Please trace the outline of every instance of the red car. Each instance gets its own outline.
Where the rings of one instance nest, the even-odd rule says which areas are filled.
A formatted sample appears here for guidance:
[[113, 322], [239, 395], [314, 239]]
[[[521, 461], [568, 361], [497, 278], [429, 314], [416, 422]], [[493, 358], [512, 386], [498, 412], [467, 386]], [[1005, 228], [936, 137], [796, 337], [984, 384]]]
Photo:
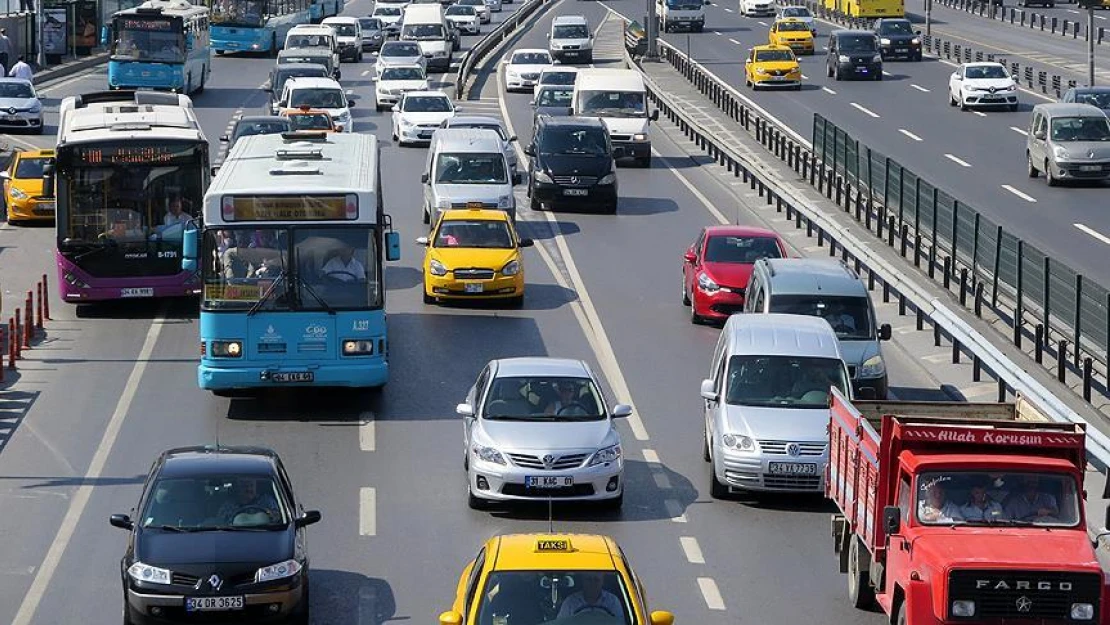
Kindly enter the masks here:
[[744, 295], [755, 261], [762, 258], [781, 258], [787, 256], [785, 244], [774, 231], [761, 228], [728, 225], [704, 227], [694, 243], [684, 252], [682, 295], [683, 304], [691, 307], [691, 322], [696, 324], [706, 321], [725, 321], [730, 314], [743, 311]]

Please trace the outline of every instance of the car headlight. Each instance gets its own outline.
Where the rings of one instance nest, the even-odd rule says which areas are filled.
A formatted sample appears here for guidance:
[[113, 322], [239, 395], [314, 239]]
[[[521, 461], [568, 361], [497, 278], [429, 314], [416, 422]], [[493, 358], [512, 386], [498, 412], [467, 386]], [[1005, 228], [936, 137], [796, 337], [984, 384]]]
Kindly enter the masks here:
[[519, 73], [512, 69], [510, 68], [506, 70], [506, 76], [510, 78], [514, 78], [519, 79]]
[[873, 56], [872, 61], [876, 63], [880, 63], [882, 60], [881, 54], [877, 54]]
[[14, 186], [10, 188], [10, 195], [15, 199], [23, 200], [29, 197], [26, 193], [23, 192], [19, 189]]
[[756, 68], [755, 73], [757, 74], [764, 75], [768, 73], [766, 69], [762, 68]]
[[41, 102], [37, 101], [30, 107], [29, 111], [35, 113], [40, 112], [42, 108], [42, 106]]
[[501, 452], [494, 448], [480, 445], [475, 445], [472, 449], [475, 458], [490, 463], [502, 465], [507, 465], [507, 462]]
[[546, 173], [541, 170], [534, 173], [534, 178], [536, 182], [538, 182], [550, 184], [553, 183], [553, 179]]
[[722, 443], [729, 448], [741, 451], [755, 451], [755, 445], [754, 440], [750, 437], [742, 435], [726, 434], [722, 438]]
[[890, 45], [892, 41], [888, 38], [881, 38], [879, 42], [883, 45]]
[[842, 63], [845, 63], [850, 62], [850, 57], [846, 55], [839, 55], [838, 57], [838, 61]]
[[646, 141], [647, 139], [647, 134], [643, 133], [637, 133], [633, 135], [633, 140], [636, 141]]
[[260, 568], [256, 571], [255, 578], [255, 583], [259, 583], [291, 577], [299, 573], [303, 567], [300, 562], [294, 559], [290, 559], [285, 561]]
[[711, 293], [719, 290], [720, 286], [705, 273], [699, 273], [697, 279], [698, 287], [703, 291]]
[[226, 358], [237, 358], [242, 356], [242, 342], [237, 340], [215, 340], [211, 342], [211, 353], [213, 357]]
[[517, 275], [520, 271], [520, 264], [518, 260], [512, 260], [502, 267], [501, 273], [506, 276], [513, 276]]
[[1066, 148], [1062, 146], [1056, 146], [1053, 148], [1053, 152], [1056, 159], [1062, 161], [1066, 161], [1070, 159], [1069, 154]]
[[345, 340], [343, 343], [343, 354], [348, 356], [353, 355], [363, 355], [372, 354], [374, 350], [374, 341], [370, 340]]
[[600, 185], [610, 185], [616, 182], [616, 173], [610, 173], [600, 178], [597, 184]]
[[1015, 84], [1011, 84], [1010, 86], [1006, 87], [1005, 91], [1012, 92], [1012, 91], [1016, 91], [1019, 87]]
[[921, 43], [920, 39], [915, 37], [916, 38], [911, 39], [911, 44], [914, 45], [918, 45]]
[[445, 265], [443, 265], [439, 260], [432, 259], [429, 263], [429, 271], [432, 275], [439, 276], [445, 276], [448, 270]]
[[875, 378], [880, 377], [885, 374], [885, 363], [880, 355], [875, 355], [864, 362], [857, 370], [857, 378]]
[[1093, 604], [1087, 603], [1072, 603], [1070, 610], [1070, 617], [1074, 620], [1092, 620], [1094, 617], [1094, 608]]
[[976, 605], [974, 601], [966, 600], [958, 600], [951, 603], [951, 616], [964, 618], [973, 617], [975, 614]]
[[138, 581], [156, 584], [169, 585], [171, 582], [172, 573], [167, 569], [151, 566], [138, 561], [127, 568], [128, 575], [134, 580]]
[[617, 444], [609, 447], [598, 450], [592, 457], [587, 466], [592, 466], [614, 462], [620, 459], [622, 454], [621, 445]]
[[504, 195], [499, 197], [498, 202], [498, 208], [507, 209], [511, 207], [512, 203], [512, 195]]

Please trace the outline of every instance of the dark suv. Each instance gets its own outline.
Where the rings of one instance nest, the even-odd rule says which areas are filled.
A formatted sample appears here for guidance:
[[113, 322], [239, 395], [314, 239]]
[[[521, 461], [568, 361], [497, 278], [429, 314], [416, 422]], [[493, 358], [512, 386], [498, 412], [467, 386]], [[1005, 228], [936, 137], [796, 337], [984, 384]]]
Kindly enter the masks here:
[[876, 21], [872, 30], [879, 39], [880, 52], [883, 60], [894, 59], [902, 59], [912, 61], [922, 61], [922, 41], [920, 31], [913, 30], [912, 24], [908, 19], [900, 18], [881, 18]]
[[861, 30], [842, 30], [831, 33], [827, 47], [827, 76], [839, 80], [859, 77], [874, 80], [882, 80], [882, 58], [879, 47], [879, 39], [873, 32]]
[[618, 195], [615, 159], [622, 155], [623, 149], [613, 147], [607, 128], [599, 118], [551, 117], [541, 115], [536, 120], [533, 143], [523, 150], [530, 158], [530, 177], [529, 187], [530, 205], [533, 210], [571, 205], [589, 208], [611, 214], [617, 211]]

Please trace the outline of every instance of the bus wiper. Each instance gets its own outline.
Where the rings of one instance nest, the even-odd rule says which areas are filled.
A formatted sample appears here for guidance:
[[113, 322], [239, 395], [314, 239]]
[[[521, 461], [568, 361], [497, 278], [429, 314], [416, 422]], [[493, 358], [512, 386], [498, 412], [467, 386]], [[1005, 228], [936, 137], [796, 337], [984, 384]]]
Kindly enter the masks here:
[[274, 281], [258, 301], [248, 310], [247, 315], [249, 317], [255, 314], [270, 298], [273, 294], [278, 284], [285, 281], [285, 271], [283, 268]]
[[[99, 243], [85, 242], [76, 244], [76, 246], [90, 248], [73, 257], [75, 261], [79, 261], [85, 258], [105, 251], [110, 248], [114, 248], [118, 247], [118, 243], [114, 239], [105, 239], [104, 243]], [[69, 245], [73, 245], [71, 242]]]
[[336, 311], [322, 298], [298, 275], [296, 278], [298, 284], [314, 298], [329, 315], [335, 315]]

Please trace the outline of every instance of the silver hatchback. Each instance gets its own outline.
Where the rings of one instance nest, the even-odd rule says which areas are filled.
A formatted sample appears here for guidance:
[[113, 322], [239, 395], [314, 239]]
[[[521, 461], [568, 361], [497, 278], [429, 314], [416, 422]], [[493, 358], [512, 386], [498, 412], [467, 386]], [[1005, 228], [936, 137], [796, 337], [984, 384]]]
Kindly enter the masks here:
[[1102, 110], [1090, 104], [1066, 103], [1054, 103], [1035, 105], [1027, 135], [1027, 172], [1030, 178], [1043, 172], [1048, 185], [1053, 186], [1064, 180], [1104, 180], [1110, 178], [1110, 122]]
[[579, 360], [533, 357], [492, 360], [483, 370], [456, 411], [464, 418], [464, 450], [471, 509], [484, 509], [493, 501], [534, 501], [538, 500], [597, 501], [614, 510], [623, 504], [623, 462], [621, 441], [611, 419], [631, 416], [631, 407], [620, 403], [607, 410], [599, 383], [587, 364]]

